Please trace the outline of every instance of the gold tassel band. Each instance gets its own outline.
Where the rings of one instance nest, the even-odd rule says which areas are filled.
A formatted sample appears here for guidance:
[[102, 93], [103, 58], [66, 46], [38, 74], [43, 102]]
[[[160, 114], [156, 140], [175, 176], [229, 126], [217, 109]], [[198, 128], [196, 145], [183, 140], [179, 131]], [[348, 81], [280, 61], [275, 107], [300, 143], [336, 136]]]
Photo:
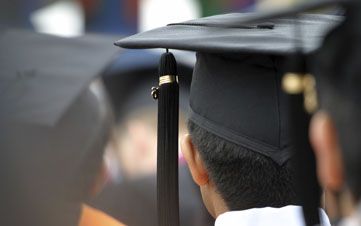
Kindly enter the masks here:
[[284, 91], [289, 94], [299, 94], [303, 93], [304, 95], [304, 106], [307, 112], [309, 113], [313, 113], [317, 110], [318, 106], [316, 87], [316, 82], [314, 77], [310, 74], [309, 74], [308, 74], [286, 73], [283, 78], [282, 85]]
[[163, 75], [165, 76], [161, 76], [159, 79], [159, 86], [163, 85], [164, 84], [178, 82], [178, 77], [173, 75]]

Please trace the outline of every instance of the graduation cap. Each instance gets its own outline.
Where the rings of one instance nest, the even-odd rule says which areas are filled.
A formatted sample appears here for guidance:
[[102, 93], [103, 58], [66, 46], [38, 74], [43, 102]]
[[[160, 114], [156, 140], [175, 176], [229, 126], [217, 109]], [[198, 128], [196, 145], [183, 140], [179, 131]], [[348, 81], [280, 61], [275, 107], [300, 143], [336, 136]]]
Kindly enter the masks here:
[[102, 150], [107, 142], [111, 123], [111, 116], [106, 97], [100, 81], [94, 79], [103, 73], [117, 51], [109, 44], [112, 38], [97, 36], [89, 36], [73, 39], [68, 39], [19, 30], [9, 30], [0, 33], [0, 104], [1, 108], [0, 115], [0, 173], [2, 180], [0, 191], [2, 216], [0, 220], [2, 225], [75, 225], [79, 222], [81, 202], [85, 200], [85, 193], [99, 168], [102, 158]]
[[[297, 100], [287, 100], [279, 85], [282, 75], [287, 71], [284, 63], [290, 59], [295, 59], [296, 64], [291, 65], [291, 76], [301, 71], [304, 75], [307, 70], [304, 66], [305, 56], [315, 51], [320, 45], [325, 34], [343, 20], [341, 17], [327, 15], [301, 14], [294, 18], [295, 13], [318, 8], [330, 4], [330, 0], [316, 4], [311, 4], [287, 11], [264, 14], [242, 14], [238, 13], [221, 15], [172, 24], [120, 40], [114, 44], [126, 48], [162, 48], [168, 51], [161, 56], [159, 75], [159, 87], [153, 88], [153, 96], [158, 99], [158, 210], [159, 226], [178, 225], [177, 166], [177, 120], [178, 116], [177, 105], [178, 92], [176, 63], [174, 57], [167, 49], [189, 50], [197, 52], [197, 61], [193, 75], [190, 98], [190, 120], [209, 131], [225, 139], [271, 158], [277, 163], [281, 165], [291, 157], [292, 144], [300, 144], [295, 138], [301, 133], [292, 132], [299, 123], [296, 119], [288, 116], [288, 106], [294, 102], [298, 107], [290, 106], [298, 111], [305, 112], [303, 108], [303, 89], [294, 96]], [[317, 217], [306, 219], [308, 225], [319, 222]], [[298, 84], [292, 77], [287, 76], [288, 84]], [[295, 28], [302, 28], [302, 36], [296, 36]], [[308, 118], [304, 115], [296, 114], [306, 119], [300, 123], [308, 123]], [[310, 188], [319, 193], [317, 184]], [[302, 43], [302, 48], [297, 48], [298, 43]], [[290, 128], [289, 123], [296, 123]], [[315, 209], [317, 215], [317, 203]]]

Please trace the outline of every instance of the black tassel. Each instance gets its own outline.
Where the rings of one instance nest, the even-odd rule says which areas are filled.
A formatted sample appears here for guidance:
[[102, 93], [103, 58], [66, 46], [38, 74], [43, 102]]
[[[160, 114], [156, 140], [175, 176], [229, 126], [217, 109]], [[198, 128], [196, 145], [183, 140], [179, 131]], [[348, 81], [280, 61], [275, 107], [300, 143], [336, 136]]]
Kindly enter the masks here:
[[314, 103], [310, 108], [310, 104], [307, 98], [309, 95], [312, 83], [308, 82], [312, 76], [307, 73], [306, 56], [299, 52], [289, 58], [288, 67], [290, 72], [285, 74], [283, 81], [283, 87], [288, 95], [288, 101], [290, 120], [290, 130], [292, 139], [295, 146], [295, 151], [293, 157], [293, 164], [295, 171], [295, 186], [298, 198], [303, 210], [303, 214], [306, 226], [320, 225], [319, 209], [320, 205], [321, 191], [317, 178], [315, 157], [309, 139], [309, 127], [311, 116], [310, 110], [314, 110]]
[[290, 114], [291, 137], [295, 146], [295, 152], [293, 158], [293, 162], [295, 169], [295, 186], [298, 197], [303, 210], [303, 214], [306, 226], [312, 226], [320, 224], [319, 208], [320, 206], [321, 190], [318, 181], [316, 171], [316, 163], [314, 153], [310, 144], [309, 137], [309, 126], [312, 113], [316, 110], [317, 106], [316, 93], [314, 89], [314, 79], [312, 75], [308, 74], [308, 70], [306, 62], [307, 57], [303, 53], [303, 30], [301, 25], [299, 22], [299, 15], [295, 15], [294, 26], [295, 45], [296, 53], [288, 59], [290, 72], [285, 75], [283, 81], [290, 81], [294, 80], [294, 87], [288, 87]]
[[177, 65], [173, 54], [168, 52], [168, 51], [161, 56], [159, 68], [160, 83], [157, 91], [158, 105], [158, 132], [157, 155], [157, 199], [158, 221], [158, 226], [179, 226], [179, 204], [178, 181], [178, 141], [179, 101], [179, 88], [177, 80]]
[[319, 211], [321, 194], [321, 190], [317, 178], [315, 157], [310, 144], [308, 135], [310, 120], [311, 116], [305, 111], [303, 93], [298, 95], [290, 95], [289, 99], [291, 119], [291, 127], [292, 125], [291, 133], [295, 146], [295, 150], [293, 162], [295, 167], [296, 181], [295, 185], [299, 200], [302, 207], [305, 221], [305, 225], [310, 226], [319, 225], [320, 223]]

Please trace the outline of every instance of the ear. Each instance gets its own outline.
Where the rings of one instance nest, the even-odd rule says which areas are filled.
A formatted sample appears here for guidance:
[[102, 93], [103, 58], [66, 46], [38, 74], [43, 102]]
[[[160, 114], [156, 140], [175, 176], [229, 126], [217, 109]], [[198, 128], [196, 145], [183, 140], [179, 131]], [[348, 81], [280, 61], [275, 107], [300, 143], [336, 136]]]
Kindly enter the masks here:
[[331, 118], [327, 113], [323, 112], [319, 112], [313, 116], [310, 127], [310, 138], [315, 154], [317, 165], [317, 171], [320, 183], [327, 189], [334, 191], [341, 191], [344, 181], [343, 165], [337, 133], [336, 129], [333, 122]]
[[181, 144], [181, 149], [184, 157], [187, 163], [194, 181], [200, 186], [207, 184], [209, 180], [208, 172], [207, 171], [204, 163], [198, 151], [194, 146], [192, 142], [191, 136], [187, 133], [183, 138]]

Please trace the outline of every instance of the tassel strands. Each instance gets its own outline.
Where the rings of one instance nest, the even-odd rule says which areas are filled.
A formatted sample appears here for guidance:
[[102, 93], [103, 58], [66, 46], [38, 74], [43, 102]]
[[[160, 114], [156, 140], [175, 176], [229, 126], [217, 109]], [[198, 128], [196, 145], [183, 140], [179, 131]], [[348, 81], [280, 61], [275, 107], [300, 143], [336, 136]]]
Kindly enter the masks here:
[[310, 121], [312, 114], [317, 108], [317, 100], [315, 88], [315, 82], [313, 76], [309, 74], [307, 62], [307, 55], [303, 55], [303, 30], [299, 19], [300, 15], [296, 15], [294, 22], [294, 31], [295, 49], [297, 50], [290, 59], [289, 71], [283, 78], [283, 87], [288, 96], [290, 120], [290, 131], [293, 142], [295, 146], [294, 150], [293, 161], [295, 172], [295, 187], [298, 198], [303, 210], [304, 222], [306, 226], [314, 226], [320, 224], [320, 218], [319, 211], [321, 194], [321, 190], [317, 180], [315, 156], [308, 138]]
[[158, 226], [179, 226], [179, 204], [178, 171], [178, 136], [179, 110], [179, 88], [177, 80], [177, 65], [173, 54], [168, 51], [161, 56], [159, 68], [159, 86], [155, 92], [158, 100], [158, 130], [157, 153], [157, 199], [158, 221]]
[[290, 58], [289, 72], [284, 75], [283, 80], [283, 89], [288, 95], [288, 100], [290, 123], [290, 131], [294, 146], [293, 163], [295, 171], [295, 186], [299, 201], [302, 206], [305, 223], [306, 226], [314, 226], [320, 224], [320, 219], [319, 212], [321, 193], [320, 187], [318, 183], [316, 172], [316, 160], [310, 143], [308, 134], [310, 121], [313, 112], [317, 107], [317, 103], [316, 96], [311, 96], [310, 94], [315, 93], [314, 87], [314, 83], [307, 81], [312, 81], [313, 77], [308, 71], [305, 63], [307, 58], [299, 52]]
[[295, 185], [302, 208], [306, 226], [320, 225], [320, 219], [319, 212], [321, 192], [316, 173], [316, 166], [315, 157], [313, 153], [312, 148], [308, 139], [309, 123], [310, 123], [311, 115], [303, 108], [304, 99], [303, 94], [295, 94], [289, 95], [290, 115], [290, 123], [292, 126], [291, 134], [295, 145], [295, 150], [293, 163], [294, 163], [296, 178], [296, 183]]

